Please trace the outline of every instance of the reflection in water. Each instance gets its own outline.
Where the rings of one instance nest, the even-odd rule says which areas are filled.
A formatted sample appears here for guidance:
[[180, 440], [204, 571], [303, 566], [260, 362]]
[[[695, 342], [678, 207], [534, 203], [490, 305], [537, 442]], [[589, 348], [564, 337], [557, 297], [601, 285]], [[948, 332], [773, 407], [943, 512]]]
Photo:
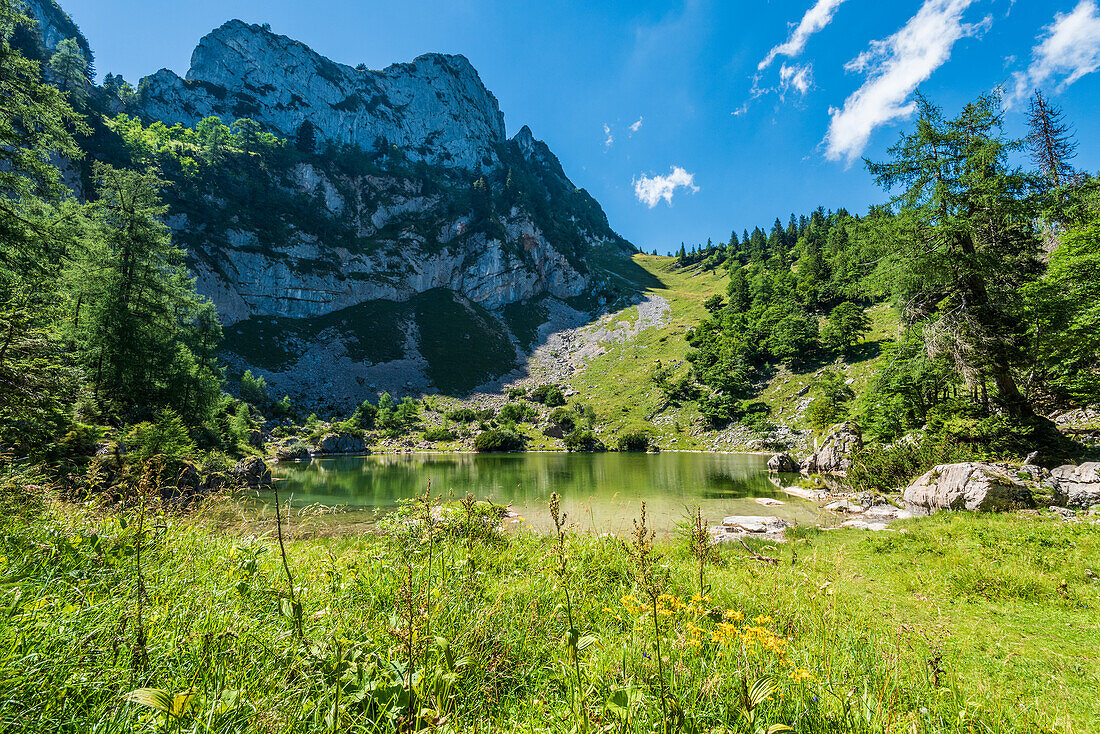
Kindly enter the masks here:
[[[627, 532], [642, 500], [647, 502], [647, 511], [658, 531], [668, 532], [696, 504], [713, 523], [734, 514], [778, 515], [799, 523], [818, 519], [816, 505], [783, 493], [767, 478], [766, 457], [752, 455], [669, 452], [654, 455], [621, 453], [581, 454], [532, 452], [512, 454], [391, 454], [318, 458], [307, 464], [279, 464], [274, 469], [283, 491], [292, 495], [295, 506], [314, 504], [345, 507], [373, 514], [394, 508], [398, 501], [422, 492], [430, 478], [433, 491], [445, 500], [462, 498], [468, 492], [510, 506], [532, 525], [544, 530], [548, 525], [546, 506], [551, 491], [562, 495], [562, 504], [575, 527], [594, 532]], [[756, 497], [774, 497], [787, 504], [765, 508], [752, 500]]]

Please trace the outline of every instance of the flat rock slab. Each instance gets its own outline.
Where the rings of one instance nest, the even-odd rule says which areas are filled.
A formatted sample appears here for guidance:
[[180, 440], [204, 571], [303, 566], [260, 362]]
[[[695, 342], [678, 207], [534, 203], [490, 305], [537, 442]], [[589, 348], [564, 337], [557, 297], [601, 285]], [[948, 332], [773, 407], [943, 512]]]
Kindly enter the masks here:
[[792, 526], [790, 522], [775, 516], [729, 516], [724, 518], [721, 525], [710, 528], [711, 539], [716, 543], [729, 542], [734, 542], [747, 538], [761, 538], [782, 543], [785, 539], [785, 530]]
[[875, 532], [886, 531], [894, 532], [885, 522], [869, 522], [862, 519], [854, 518], [846, 521], [840, 526], [843, 528], [866, 530]]
[[754, 498], [754, 502], [761, 505], [766, 506], [779, 506], [787, 504], [780, 500], [775, 499], [771, 498]]
[[839, 500], [827, 504], [824, 509], [835, 512], [860, 513], [864, 511], [864, 506], [850, 500]]

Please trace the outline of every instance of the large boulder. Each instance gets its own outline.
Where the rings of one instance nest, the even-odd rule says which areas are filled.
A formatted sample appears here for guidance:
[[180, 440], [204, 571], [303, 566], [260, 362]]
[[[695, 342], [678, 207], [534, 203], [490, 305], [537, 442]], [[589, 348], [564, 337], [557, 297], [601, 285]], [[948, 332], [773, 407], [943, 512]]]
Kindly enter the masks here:
[[787, 453], [777, 453], [768, 460], [767, 465], [769, 471], [774, 472], [792, 473], [799, 471], [799, 465]]
[[859, 426], [852, 422], [846, 422], [833, 427], [827, 435], [816, 452], [807, 460], [805, 468], [809, 473], [840, 473], [847, 472], [851, 465], [852, 456], [863, 447], [862, 435]]
[[543, 435], [550, 438], [563, 439], [565, 438], [565, 432], [560, 425], [553, 423], [547, 423], [542, 429]]
[[1089, 508], [1096, 505], [1100, 505], [1100, 462], [1089, 462], [1078, 465], [1063, 465], [1052, 470], [1051, 474], [1056, 485], [1055, 496], [1055, 503], [1074, 508]]
[[318, 452], [324, 454], [360, 454], [366, 452], [366, 445], [364, 440], [361, 436], [350, 433], [334, 433], [326, 433], [317, 443]]
[[1044, 499], [1054, 495], [1056, 486], [1050, 473], [1038, 466], [967, 462], [954, 464], [938, 465], [914, 481], [903, 493], [903, 502], [909, 511], [919, 514], [929, 514], [938, 510], [1002, 511], [1035, 506], [1037, 498]]
[[273, 480], [271, 470], [261, 458], [252, 456], [240, 460], [230, 471], [230, 475], [240, 484], [261, 489], [270, 489], [273, 485]]

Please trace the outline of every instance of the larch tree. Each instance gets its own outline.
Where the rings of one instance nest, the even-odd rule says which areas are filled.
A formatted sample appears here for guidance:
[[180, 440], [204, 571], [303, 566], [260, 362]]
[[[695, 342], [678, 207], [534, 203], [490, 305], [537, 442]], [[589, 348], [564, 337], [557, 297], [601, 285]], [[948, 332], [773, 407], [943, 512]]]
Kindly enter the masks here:
[[1009, 165], [1008, 155], [1022, 144], [1006, 139], [1001, 132], [1002, 114], [999, 98], [990, 93], [965, 106], [957, 118], [947, 121], [939, 109], [921, 97], [915, 131], [904, 134], [890, 150], [891, 161], [866, 165], [882, 187], [899, 192], [891, 199], [895, 217], [883, 218], [877, 233], [882, 253], [874, 275], [894, 292], [910, 322], [923, 325], [930, 351], [947, 353], [954, 359], [961, 373], [984, 390], [988, 378], [996, 387], [995, 399], [1005, 413], [1015, 418], [1032, 418], [1035, 412], [1017, 385], [1014, 369], [1026, 360], [1021, 287], [1034, 280], [1041, 269], [1035, 211], [1029, 195], [1032, 178]]

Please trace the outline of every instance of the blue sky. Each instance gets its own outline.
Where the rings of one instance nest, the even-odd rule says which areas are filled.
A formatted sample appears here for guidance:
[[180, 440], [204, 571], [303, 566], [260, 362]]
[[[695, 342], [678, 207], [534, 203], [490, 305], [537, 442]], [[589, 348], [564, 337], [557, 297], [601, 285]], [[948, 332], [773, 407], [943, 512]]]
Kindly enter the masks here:
[[143, 0], [60, 0], [92, 43], [99, 73], [121, 73], [132, 82], [164, 66], [184, 75], [199, 37], [230, 18], [270, 23], [274, 31], [299, 39], [335, 61], [378, 68], [431, 51], [466, 54], [499, 100], [510, 135], [526, 124], [558, 154], [568, 175], [602, 203], [614, 228], [641, 248], [664, 252], [728, 234], [821, 206], [861, 212], [884, 197], [864, 171], [860, 157], [880, 158], [904, 126], [915, 88], [952, 112], [978, 94], [1003, 83], [1012, 101], [1006, 120], [1010, 134], [1022, 133], [1027, 92], [1039, 86], [1062, 108], [1079, 133], [1078, 168], [1100, 169], [1100, 142], [1095, 134], [1100, 112], [1100, 15], [1096, 0], [792, 0], [755, 1], [543, 0], [538, 3], [489, 0], [311, 0], [191, 0], [187, 3]]

